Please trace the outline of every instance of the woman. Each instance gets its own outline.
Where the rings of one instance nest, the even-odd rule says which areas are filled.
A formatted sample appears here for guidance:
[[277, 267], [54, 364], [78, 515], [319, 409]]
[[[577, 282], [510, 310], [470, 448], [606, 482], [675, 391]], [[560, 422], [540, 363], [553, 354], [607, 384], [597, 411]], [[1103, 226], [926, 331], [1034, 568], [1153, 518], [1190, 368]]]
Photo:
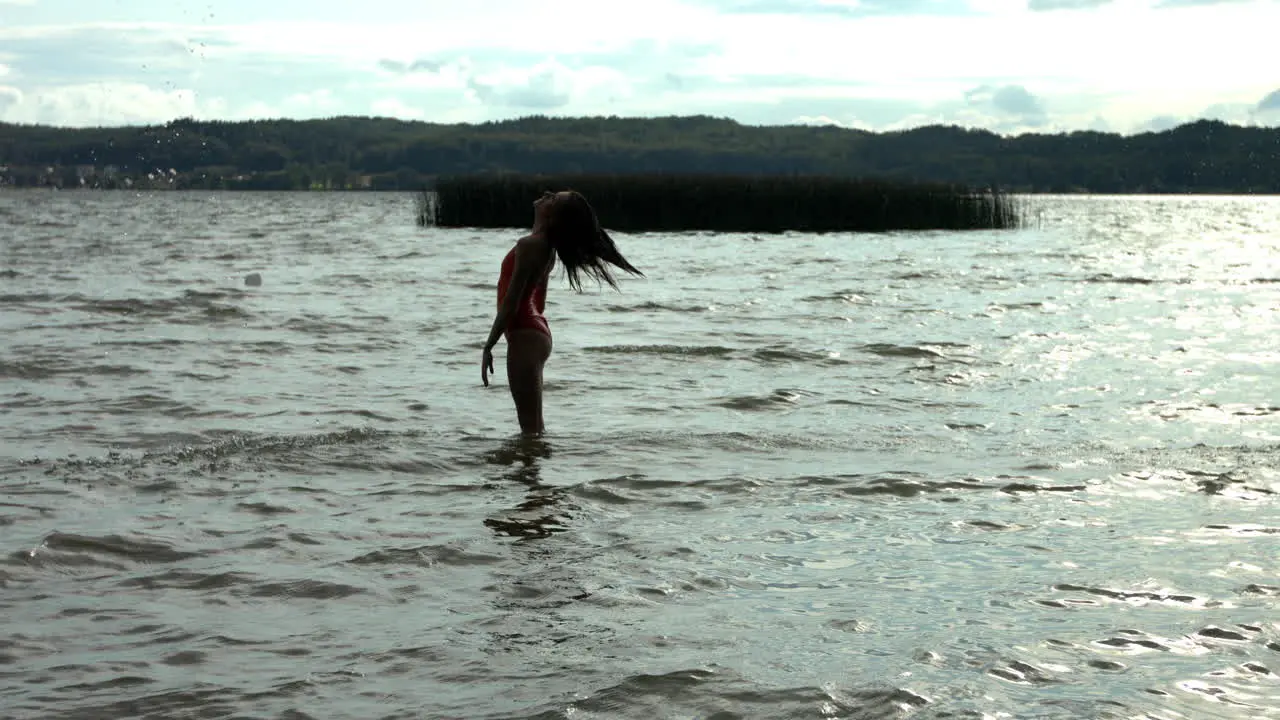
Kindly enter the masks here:
[[539, 435], [544, 432], [542, 409], [543, 367], [552, 350], [552, 337], [544, 315], [547, 282], [557, 258], [564, 266], [570, 286], [581, 293], [581, 274], [585, 273], [618, 288], [606, 262], [637, 276], [644, 276], [622, 256], [607, 233], [601, 228], [593, 209], [582, 195], [574, 191], [548, 192], [534, 202], [535, 215], [531, 234], [518, 240], [503, 260], [498, 285], [498, 310], [482, 353], [482, 383], [488, 387], [488, 374], [494, 372], [492, 350], [501, 334], [506, 337], [508, 348], [506, 363], [510, 391], [515, 404], [522, 434]]

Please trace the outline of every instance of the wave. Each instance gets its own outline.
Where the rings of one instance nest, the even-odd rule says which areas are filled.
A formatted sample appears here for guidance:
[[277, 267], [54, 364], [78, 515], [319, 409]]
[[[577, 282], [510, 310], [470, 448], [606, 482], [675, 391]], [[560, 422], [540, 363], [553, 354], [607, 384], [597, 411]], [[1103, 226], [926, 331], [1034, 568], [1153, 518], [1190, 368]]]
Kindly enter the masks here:
[[43, 380], [68, 375], [77, 377], [98, 376], [128, 376], [145, 375], [150, 371], [130, 365], [105, 363], [97, 364], [82, 364], [67, 358], [42, 357], [23, 361], [10, 361], [0, 360], [0, 379]]
[[549, 720], [578, 716], [651, 719], [655, 717], [776, 718], [809, 717], [892, 718], [929, 706], [934, 701], [908, 689], [889, 686], [880, 687], [796, 686], [773, 687], [753, 681], [726, 666], [710, 665], [655, 674], [637, 674], [626, 677], [567, 702], [536, 706], [517, 716]]
[[198, 557], [200, 553], [179, 550], [170, 544], [153, 540], [137, 539], [119, 535], [85, 535], [73, 533], [53, 532], [43, 538], [38, 546], [14, 552], [8, 557], [8, 564], [33, 568], [102, 568], [116, 570], [124, 570], [134, 565], [176, 562]]
[[778, 389], [767, 395], [751, 396], [737, 396], [718, 400], [710, 403], [715, 406], [744, 411], [766, 410], [795, 407], [803, 398], [817, 397], [817, 393], [799, 389]]
[[1136, 276], [1117, 276], [1110, 273], [1101, 273], [1086, 278], [1082, 281], [1089, 283], [1137, 284], [1144, 285], [1154, 284], [1160, 281], [1156, 279]]
[[853, 304], [862, 304], [867, 302], [867, 297], [875, 294], [868, 291], [841, 291], [841, 292], [819, 295], [808, 296], [800, 299], [803, 302], [813, 303], [828, 302], [839, 302]]
[[861, 345], [858, 349], [866, 353], [883, 357], [926, 358], [924, 359], [963, 361], [955, 356], [948, 355], [946, 351], [955, 349], [962, 350], [971, 347], [962, 343], [939, 342], [912, 345], [901, 345], [889, 343], [873, 343]]
[[641, 345], [629, 345], [586, 346], [583, 351], [607, 354], [631, 354], [685, 356], [704, 357], [726, 357], [734, 354], [736, 350], [732, 348], [721, 346]]
[[744, 349], [715, 345], [627, 345], [587, 346], [584, 351], [607, 354], [646, 355], [745, 360], [763, 363], [808, 362], [825, 365], [843, 365], [849, 362], [839, 357], [838, 353], [827, 351], [812, 351], [776, 346], [754, 349]]
[[203, 291], [185, 290], [181, 296], [168, 298], [115, 298], [109, 299], [93, 298], [77, 295], [64, 298], [63, 302], [70, 301], [66, 309], [90, 314], [116, 316], [129, 319], [150, 320], [162, 319], [178, 324], [201, 324], [226, 321], [242, 321], [253, 317], [252, 313], [237, 305], [226, 302], [240, 299], [244, 295], [236, 291]]
[[382, 549], [363, 554], [348, 560], [348, 564], [363, 565], [413, 567], [431, 567], [439, 565], [461, 566], [465, 567], [494, 564], [504, 560], [501, 556], [491, 554], [468, 552], [457, 547], [448, 545]]
[[611, 305], [607, 307], [607, 311], [618, 313], [645, 312], [697, 313], [707, 312], [714, 308], [709, 305], [685, 305], [652, 301], [647, 301], [633, 306], [621, 305]]

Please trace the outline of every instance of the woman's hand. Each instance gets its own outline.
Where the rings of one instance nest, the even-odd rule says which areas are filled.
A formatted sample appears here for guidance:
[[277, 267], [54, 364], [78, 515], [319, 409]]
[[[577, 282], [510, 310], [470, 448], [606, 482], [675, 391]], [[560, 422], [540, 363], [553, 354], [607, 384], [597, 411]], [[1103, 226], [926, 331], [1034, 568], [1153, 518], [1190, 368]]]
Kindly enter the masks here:
[[491, 346], [486, 345], [483, 350], [482, 357], [482, 381], [485, 387], [489, 386], [488, 375], [494, 372], [492, 350]]

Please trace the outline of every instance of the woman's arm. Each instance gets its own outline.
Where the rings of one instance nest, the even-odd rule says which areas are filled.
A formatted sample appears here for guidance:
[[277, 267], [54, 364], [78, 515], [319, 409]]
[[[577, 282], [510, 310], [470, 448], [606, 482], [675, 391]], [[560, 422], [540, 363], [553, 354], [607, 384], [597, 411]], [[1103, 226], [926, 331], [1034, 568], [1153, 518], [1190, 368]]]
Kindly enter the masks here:
[[487, 388], [489, 373], [493, 372], [493, 363], [492, 350], [515, 311], [531, 279], [531, 275], [537, 272], [536, 250], [522, 239], [517, 242], [513, 260], [513, 268], [507, 289], [499, 306], [482, 352], [482, 382]]

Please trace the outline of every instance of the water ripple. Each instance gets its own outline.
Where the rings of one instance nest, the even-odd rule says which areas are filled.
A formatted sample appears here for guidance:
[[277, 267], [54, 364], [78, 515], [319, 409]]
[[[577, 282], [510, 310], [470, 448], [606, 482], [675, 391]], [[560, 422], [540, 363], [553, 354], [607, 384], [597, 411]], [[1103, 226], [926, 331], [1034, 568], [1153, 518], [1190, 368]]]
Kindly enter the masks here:
[[618, 239], [647, 277], [573, 294], [557, 275], [547, 305], [556, 344], [544, 378], [547, 436], [519, 438], [500, 345], [494, 387], [482, 388], [475, 367], [492, 312], [498, 262], [517, 234], [416, 228], [411, 197], [392, 193], [0, 193], [8, 237], [0, 277], [0, 413], [0, 697], [13, 717], [531, 718], [794, 717], [1280, 718], [1275, 539], [1280, 530], [1280, 415], [1271, 391], [1280, 301], [1280, 212], [1269, 198], [1034, 198], [1042, 227], [1010, 233], [787, 234], [777, 237], [642, 234]]

